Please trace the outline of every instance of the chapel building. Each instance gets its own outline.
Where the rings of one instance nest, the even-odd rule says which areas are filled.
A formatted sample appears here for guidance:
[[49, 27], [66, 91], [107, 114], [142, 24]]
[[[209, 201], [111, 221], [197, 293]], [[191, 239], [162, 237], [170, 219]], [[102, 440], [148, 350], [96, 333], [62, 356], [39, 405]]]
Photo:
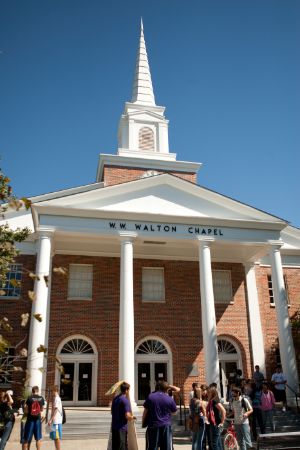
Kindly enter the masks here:
[[[187, 400], [192, 383], [218, 383], [222, 398], [226, 398], [227, 386], [237, 368], [241, 369], [244, 377], [251, 377], [256, 363], [269, 379], [277, 363], [281, 362], [290, 387], [298, 391], [298, 371], [290, 319], [300, 309], [300, 230], [289, 225], [286, 221], [197, 184], [197, 176], [201, 163], [180, 161], [169, 151], [168, 130], [165, 108], [156, 104], [150, 73], [142, 26], [131, 101], [126, 103], [119, 125], [117, 153], [100, 155], [96, 180], [91, 184], [34, 197], [30, 211], [9, 211], [5, 218], [11, 227], [28, 225], [33, 233], [19, 246], [21, 253], [8, 275], [5, 296], [1, 297], [1, 313], [9, 317], [15, 332], [6, 335], [11, 345], [1, 363], [4, 368], [23, 347], [27, 349], [27, 381], [29, 386], [39, 385], [43, 392], [54, 383], [59, 384], [64, 405], [107, 405], [110, 399], [104, 394], [114, 382], [124, 379], [130, 383], [132, 400], [141, 405], [160, 378], [180, 387]], [[23, 371], [0, 377], [0, 387], [12, 387], [25, 376]], [[31, 316], [27, 325], [20, 327], [20, 316], [26, 312]], [[10, 285], [9, 280], [21, 280], [21, 286]], [[28, 291], [34, 291], [32, 302], [28, 300]], [[31, 273], [36, 274], [40, 279], [33, 279]]]

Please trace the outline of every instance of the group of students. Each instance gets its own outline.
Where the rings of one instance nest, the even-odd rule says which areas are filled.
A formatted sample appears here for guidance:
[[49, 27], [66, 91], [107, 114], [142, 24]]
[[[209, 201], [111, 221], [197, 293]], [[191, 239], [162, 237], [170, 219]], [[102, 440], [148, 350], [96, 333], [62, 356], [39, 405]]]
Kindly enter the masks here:
[[[44, 416], [45, 402], [44, 398], [40, 395], [38, 386], [34, 386], [30, 395], [27, 399], [22, 401], [21, 408], [18, 410], [13, 407], [14, 401], [12, 397], [13, 391], [2, 392], [0, 398], [0, 421], [1, 425], [0, 450], [4, 450], [9, 439], [14, 425], [15, 419], [18, 414], [22, 414], [20, 442], [22, 446], [22, 450], [30, 450], [32, 440], [34, 436], [36, 443], [36, 447], [38, 450], [41, 448], [42, 436], [42, 423], [46, 417]], [[50, 401], [51, 411], [51, 415], [48, 421], [49, 432], [50, 438], [54, 440], [56, 450], [60, 450], [60, 442], [62, 438], [63, 406], [59, 394], [58, 386], [52, 387], [52, 397]]]
[[286, 379], [282, 372], [282, 368], [278, 365], [275, 372], [272, 377], [271, 382], [266, 381], [264, 375], [259, 371], [259, 366], [255, 366], [255, 371], [252, 379], [244, 380], [239, 369], [235, 375], [234, 382], [230, 383], [228, 387], [226, 410], [220, 400], [217, 389], [217, 385], [213, 382], [210, 386], [202, 385], [198, 388], [198, 383], [193, 383], [190, 398], [189, 411], [190, 409], [189, 424], [192, 434], [192, 450], [206, 450], [207, 446], [212, 450], [223, 450], [221, 435], [226, 418], [230, 418], [234, 419], [234, 426], [240, 450], [246, 450], [252, 448], [252, 441], [257, 441], [257, 427], [259, 427], [260, 433], [265, 434], [268, 423], [272, 431], [275, 431], [274, 415], [275, 401], [282, 402], [284, 412], [286, 409], [286, 398], [285, 391]]
[[[227, 396], [227, 403], [221, 402], [216, 383], [198, 386], [198, 383], [193, 383], [190, 395], [189, 410], [189, 429], [191, 430], [192, 450], [223, 450], [223, 440], [221, 436], [226, 418], [233, 419], [238, 443], [240, 450], [252, 449], [252, 440], [257, 440], [257, 424], [262, 434], [265, 432], [268, 421], [272, 430], [275, 430], [273, 415], [275, 401], [283, 401], [283, 411], [286, 406], [285, 390], [286, 380], [279, 365], [270, 383], [266, 382], [264, 376], [256, 365], [252, 380], [243, 380], [241, 371], [237, 370], [233, 382], [229, 384]], [[169, 385], [161, 379], [157, 384], [154, 392], [150, 393], [143, 404], [144, 408], [142, 420], [142, 426], [146, 428], [146, 450], [169, 450], [173, 448], [171, 423], [172, 415], [176, 413], [177, 408], [172, 394], [181, 391], [178, 387]], [[128, 424], [132, 423], [136, 418], [132, 412], [129, 396], [130, 384], [122, 382], [119, 393], [114, 397], [111, 408], [112, 418], [112, 439], [109, 443], [109, 450], [125, 450], [135, 446], [128, 446], [128, 440], [132, 427], [128, 428]], [[275, 398], [270, 386], [271, 384], [276, 395]]]

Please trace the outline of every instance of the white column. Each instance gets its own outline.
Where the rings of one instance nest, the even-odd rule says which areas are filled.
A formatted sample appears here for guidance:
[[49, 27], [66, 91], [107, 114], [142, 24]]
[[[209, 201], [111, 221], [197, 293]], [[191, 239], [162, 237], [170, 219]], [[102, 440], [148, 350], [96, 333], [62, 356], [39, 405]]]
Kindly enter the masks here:
[[[282, 243], [272, 243], [270, 254], [272, 275], [272, 283], [275, 307], [277, 319], [280, 354], [283, 372], [287, 379], [287, 384], [298, 393], [299, 385], [295, 353], [289, 316], [285, 286], [283, 274], [280, 250]], [[295, 398], [287, 387], [287, 396], [290, 401]]]
[[[36, 274], [40, 279], [35, 281], [35, 285], [34, 289], [35, 295], [35, 299], [32, 303], [32, 314], [30, 324], [30, 329], [28, 351], [27, 367], [29, 376], [28, 383], [28, 387], [38, 386], [42, 391], [45, 387], [47, 360], [44, 352], [38, 352], [37, 348], [41, 346], [48, 348], [48, 332], [50, 308], [49, 309], [50, 293], [49, 287], [45, 281], [44, 276], [48, 277], [51, 269], [51, 252], [53, 231], [39, 231], [39, 239], [37, 257]], [[33, 315], [40, 314], [42, 321], [38, 321]]]
[[212, 274], [210, 245], [213, 239], [199, 240], [199, 254], [200, 276], [201, 310], [202, 308], [202, 328], [204, 348], [206, 381], [208, 383], [216, 382], [219, 386], [219, 365], [217, 345], [216, 321], [214, 299]]
[[130, 395], [132, 404], [135, 404], [134, 398], [135, 394], [134, 384], [135, 378], [135, 364], [134, 341], [134, 310], [133, 287], [133, 241], [136, 236], [134, 233], [120, 233], [121, 243], [120, 277], [120, 305], [119, 328], [119, 379], [127, 381], [130, 385]]
[[129, 150], [136, 150], [136, 152], [139, 148], [138, 142], [137, 135], [136, 125], [133, 119], [129, 119], [128, 124], [128, 138]]
[[158, 131], [157, 148], [156, 152], [157, 151], [160, 153], [169, 153], [168, 131], [168, 123], [166, 122], [162, 123], [161, 121], [158, 125]]
[[247, 290], [247, 296], [249, 319], [250, 330], [250, 334], [252, 349], [252, 353], [253, 365], [259, 365], [261, 370], [265, 375], [265, 359], [264, 344], [263, 335], [260, 312], [258, 295], [256, 282], [255, 269], [254, 264], [248, 263], [250, 264], [245, 264], [246, 284]]

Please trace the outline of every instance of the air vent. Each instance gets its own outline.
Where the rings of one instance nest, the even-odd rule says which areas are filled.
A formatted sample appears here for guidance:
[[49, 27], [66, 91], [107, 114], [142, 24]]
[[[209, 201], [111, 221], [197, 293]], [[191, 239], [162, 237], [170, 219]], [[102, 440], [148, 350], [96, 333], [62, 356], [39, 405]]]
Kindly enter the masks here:
[[143, 241], [144, 244], [164, 245], [166, 244], [166, 242], [158, 241]]

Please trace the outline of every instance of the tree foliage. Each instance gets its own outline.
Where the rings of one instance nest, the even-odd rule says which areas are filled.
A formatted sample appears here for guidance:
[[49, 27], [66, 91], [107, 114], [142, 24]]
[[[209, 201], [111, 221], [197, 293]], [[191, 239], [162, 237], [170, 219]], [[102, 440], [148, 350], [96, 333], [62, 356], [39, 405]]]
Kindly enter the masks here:
[[[0, 227], [0, 296], [5, 296], [8, 283], [14, 287], [20, 287], [18, 280], [7, 280], [7, 274], [19, 253], [16, 244], [22, 242], [32, 233], [28, 227], [11, 229], [5, 219], [6, 213], [12, 210], [29, 209], [31, 205], [31, 201], [24, 197], [20, 199], [16, 198], [10, 185], [10, 179], [0, 170], [0, 217], [4, 220]], [[19, 343], [14, 343], [15, 352], [14, 356], [7, 356], [7, 350], [10, 346], [9, 337], [12, 333], [13, 329], [7, 317], [0, 317], [0, 354], [5, 357], [0, 359], [0, 377], [9, 377], [14, 372], [24, 372], [23, 368], [27, 358], [31, 357], [27, 349], [23, 346], [28, 337], [25, 330], [31, 318], [40, 322], [44, 321], [42, 315], [37, 313], [32, 316], [27, 311], [20, 315], [20, 327], [24, 329], [24, 335]], [[23, 267], [23, 272], [34, 281], [45, 283], [48, 287], [48, 276], [43, 276], [42, 279], [36, 274]], [[61, 276], [67, 276], [67, 269], [63, 267], [54, 267], [53, 272]], [[36, 295], [34, 291], [28, 290], [27, 296], [24, 300], [30, 302], [36, 301]], [[40, 353], [43, 353], [48, 360], [47, 348], [43, 345], [39, 345], [36, 350]], [[55, 367], [62, 373], [63, 367], [58, 359], [55, 359]], [[29, 374], [26, 370], [22, 385], [26, 386]], [[41, 367], [40, 371], [45, 371]]]
[[[19, 243], [25, 240], [30, 235], [30, 231], [27, 227], [20, 229], [12, 230], [7, 223], [0, 225], [0, 289], [6, 282], [6, 275], [10, 266], [14, 261], [19, 252], [16, 247], [16, 243]], [[24, 206], [27, 210], [30, 206], [30, 201], [27, 199], [18, 199], [13, 195], [12, 188], [9, 183], [10, 179], [4, 175], [0, 168], [0, 212], [4, 220], [5, 216], [5, 212], [10, 208], [18, 210]], [[6, 295], [3, 290], [0, 295]]]

